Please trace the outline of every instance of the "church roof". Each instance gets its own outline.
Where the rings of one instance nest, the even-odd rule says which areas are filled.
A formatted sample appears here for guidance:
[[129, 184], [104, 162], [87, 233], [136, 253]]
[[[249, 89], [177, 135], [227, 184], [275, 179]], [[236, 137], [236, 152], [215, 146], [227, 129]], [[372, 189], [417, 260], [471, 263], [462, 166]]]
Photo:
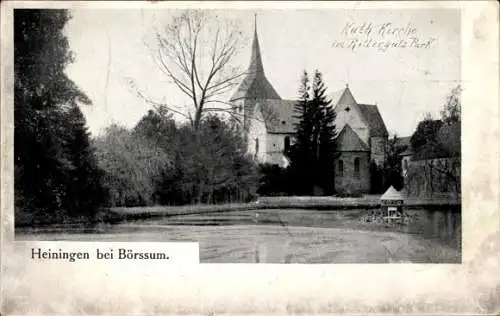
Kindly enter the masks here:
[[370, 151], [368, 145], [362, 141], [356, 132], [347, 124], [346, 124], [339, 134], [337, 138], [337, 150], [341, 152], [350, 151]]
[[361, 113], [363, 119], [366, 123], [368, 125], [369, 131], [371, 137], [388, 137], [388, 132], [385, 125], [377, 106], [377, 105], [362, 104], [358, 104], [358, 107]]
[[336, 110], [339, 106], [347, 104], [358, 109], [362, 119], [368, 127], [369, 131], [371, 137], [388, 137], [388, 132], [385, 125], [377, 106], [377, 105], [362, 104], [358, 104], [354, 98], [348, 86], [343, 89], [335, 92], [330, 95], [332, 102]]
[[357, 104], [357, 103], [348, 86], [347, 84], [346, 87], [331, 94], [330, 97], [332, 102], [331, 104], [335, 106], [335, 108], [339, 105], [349, 104], [350, 105]]
[[293, 100], [271, 99], [265, 99], [263, 100], [259, 100], [258, 104], [264, 118], [265, 123], [266, 127], [268, 133], [295, 133], [295, 124], [299, 121], [295, 116], [294, 112], [295, 104], [298, 102]]
[[282, 99], [265, 76], [257, 33], [255, 28], [250, 62], [246, 76], [241, 83], [230, 99], [231, 102], [239, 99]]

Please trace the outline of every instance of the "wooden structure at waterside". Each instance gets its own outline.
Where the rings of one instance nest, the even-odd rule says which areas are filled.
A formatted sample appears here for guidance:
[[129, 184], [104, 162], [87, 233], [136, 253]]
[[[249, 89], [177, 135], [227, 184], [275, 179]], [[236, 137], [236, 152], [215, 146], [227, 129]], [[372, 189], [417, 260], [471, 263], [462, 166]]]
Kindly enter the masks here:
[[404, 214], [404, 195], [400, 192], [395, 189], [392, 185], [381, 197], [381, 204], [382, 212], [386, 214], [384, 217], [385, 222], [390, 223], [402, 222]]

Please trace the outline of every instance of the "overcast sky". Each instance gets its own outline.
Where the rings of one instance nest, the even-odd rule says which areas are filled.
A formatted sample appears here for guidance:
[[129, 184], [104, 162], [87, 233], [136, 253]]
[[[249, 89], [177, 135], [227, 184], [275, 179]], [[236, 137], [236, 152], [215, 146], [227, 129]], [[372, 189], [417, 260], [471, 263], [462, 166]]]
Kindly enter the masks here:
[[[304, 68], [312, 72], [316, 67], [322, 72], [330, 94], [343, 88], [347, 82], [355, 98], [360, 103], [377, 104], [389, 131], [404, 137], [411, 134], [424, 113], [429, 112], [437, 116], [450, 90], [460, 82], [460, 11], [450, 9], [430, 10], [337, 10], [246, 10], [217, 12], [222, 18], [237, 19], [245, 39], [243, 47], [234, 60], [236, 66], [247, 68], [250, 56], [251, 39], [253, 35], [254, 13], [258, 14], [257, 27], [266, 76], [283, 99], [295, 99], [301, 72]], [[158, 69], [144, 43], [152, 34], [152, 24], [167, 22], [173, 11], [168, 10], [110, 9], [79, 9], [72, 11], [73, 18], [66, 29], [76, 61], [66, 69], [69, 75], [93, 101], [93, 106], [83, 108], [90, 130], [94, 135], [113, 122], [132, 127], [150, 107], [132, 92], [127, 84], [127, 78], [132, 78], [154, 99], [183, 104], [189, 103]], [[369, 44], [406, 41], [406, 47], [393, 47], [384, 51], [375, 47], [351, 49], [340, 46], [349, 44], [353, 39], [361, 43], [366, 40], [370, 40]], [[364, 23], [367, 27], [371, 23], [372, 30], [367, 34], [359, 31], [355, 34], [344, 32], [346, 25], [360, 26]], [[393, 34], [387, 33], [396, 27], [405, 29]], [[421, 47], [415, 47], [416, 39]], [[228, 96], [234, 91], [228, 91]]]

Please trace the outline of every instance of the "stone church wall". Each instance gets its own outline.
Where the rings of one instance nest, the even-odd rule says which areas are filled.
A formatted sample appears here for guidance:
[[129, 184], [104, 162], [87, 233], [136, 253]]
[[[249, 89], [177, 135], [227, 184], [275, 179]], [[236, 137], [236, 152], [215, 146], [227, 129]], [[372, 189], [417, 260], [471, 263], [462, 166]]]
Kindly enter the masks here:
[[290, 141], [290, 144], [293, 144], [293, 134], [268, 134], [267, 143], [267, 151], [271, 153], [274, 152], [283, 152], [285, 149], [285, 137], [289, 137]]
[[[369, 169], [370, 157], [370, 152], [342, 152], [339, 158], [335, 162], [335, 188], [338, 194], [358, 194], [369, 193], [370, 189], [370, 173]], [[355, 173], [355, 159], [359, 157], [359, 173]], [[342, 161], [343, 167], [343, 172], [340, 171], [339, 166], [340, 161]]]

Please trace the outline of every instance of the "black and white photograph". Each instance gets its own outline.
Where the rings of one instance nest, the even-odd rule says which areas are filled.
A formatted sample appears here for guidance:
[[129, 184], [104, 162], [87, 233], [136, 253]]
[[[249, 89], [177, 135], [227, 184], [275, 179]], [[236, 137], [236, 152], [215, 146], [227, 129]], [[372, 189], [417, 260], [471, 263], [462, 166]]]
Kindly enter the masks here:
[[0, 210], [0, 315], [320, 315], [496, 315], [500, 310], [500, 163], [498, 2], [489, 1], [398, 2], [394, 1], [246, 1], [2, 1], [1, 7]]
[[456, 9], [390, 10], [323, 10], [81, 9], [14, 9], [14, 97], [15, 240], [198, 242], [201, 263], [461, 263], [461, 126], [460, 11]]

